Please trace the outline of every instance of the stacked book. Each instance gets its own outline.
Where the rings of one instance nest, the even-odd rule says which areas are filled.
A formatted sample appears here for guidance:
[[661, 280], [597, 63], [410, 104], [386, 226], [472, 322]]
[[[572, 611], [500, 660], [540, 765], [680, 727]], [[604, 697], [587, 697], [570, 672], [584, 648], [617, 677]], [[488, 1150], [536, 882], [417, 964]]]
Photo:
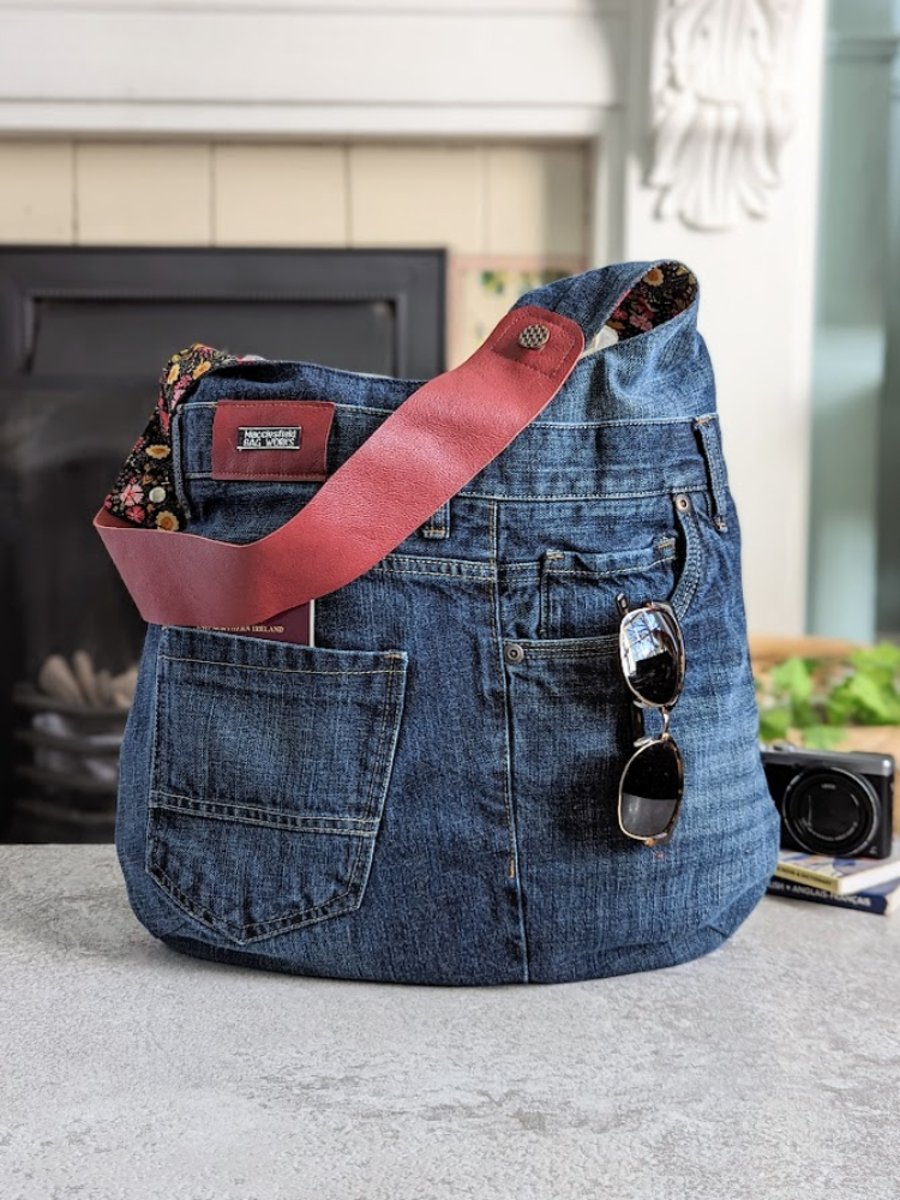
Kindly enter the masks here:
[[900, 906], [900, 837], [895, 837], [889, 858], [834, 858], [785, 850], [779, 851], [779, 861], [767, 890], [770, 894], [856, 909], [881, 915], [888, 915]]

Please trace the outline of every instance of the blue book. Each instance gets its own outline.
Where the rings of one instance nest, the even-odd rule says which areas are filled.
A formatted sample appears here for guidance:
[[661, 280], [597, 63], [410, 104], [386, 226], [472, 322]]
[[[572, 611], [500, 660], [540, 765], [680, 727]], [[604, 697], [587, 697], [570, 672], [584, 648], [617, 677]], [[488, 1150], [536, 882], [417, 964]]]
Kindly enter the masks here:
[[771, 879], [767, 889], [769, 894], [827, 904], [833, 906], [855, 909], [879, 915], [890, 915], [900, 904], [900, 879], [893, 879], [851, 894], [838, 894], [795, 881], [782, 879], [776, 876]]

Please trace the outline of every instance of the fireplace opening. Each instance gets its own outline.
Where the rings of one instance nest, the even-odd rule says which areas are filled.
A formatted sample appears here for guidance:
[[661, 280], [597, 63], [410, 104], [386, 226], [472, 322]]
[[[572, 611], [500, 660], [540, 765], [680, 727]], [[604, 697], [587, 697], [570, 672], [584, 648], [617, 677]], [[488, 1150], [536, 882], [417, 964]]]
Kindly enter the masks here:
[[91, 526], [91, 519], [154, 405], [160, 369], [171, 354], [195, 341], [267, 358], [314, 361], [348, 370], [425, 379], [444, 369], [446, 264], [444, 251], [40, 248], [0, 247], [0, 556], [2, 644], [0, 659], [0, 841], [107, 842], [113, 837], [118, 753], [143, 637], [143, 625]]

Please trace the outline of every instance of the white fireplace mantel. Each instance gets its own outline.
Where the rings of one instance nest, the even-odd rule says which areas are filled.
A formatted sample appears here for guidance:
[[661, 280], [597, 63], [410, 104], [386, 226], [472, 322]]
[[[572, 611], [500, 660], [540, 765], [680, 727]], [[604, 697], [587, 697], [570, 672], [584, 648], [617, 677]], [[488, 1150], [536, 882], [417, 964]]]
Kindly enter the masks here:
[[258, 0], [0, 0], [0, 137], [251, 139], [580, 139], [594, 147], [592, 258], [598, 262], [622, 258], [681, 257], [701, 276], [701, 323], [716, 364], [729, 476], [745, 530], [745, 585], [751, 627], [793, 633], [805, 627], [809, 415], [824, 0]]
[[623, 104], [622, 64], [626, 50], [627, 0], [335, 0], [156, 0], [33, 0], [29, 3], [0, 3], [0, 129], [130, 134], [352, 136], [512, 134], [589, 136], [597, 131], [600, 112]]

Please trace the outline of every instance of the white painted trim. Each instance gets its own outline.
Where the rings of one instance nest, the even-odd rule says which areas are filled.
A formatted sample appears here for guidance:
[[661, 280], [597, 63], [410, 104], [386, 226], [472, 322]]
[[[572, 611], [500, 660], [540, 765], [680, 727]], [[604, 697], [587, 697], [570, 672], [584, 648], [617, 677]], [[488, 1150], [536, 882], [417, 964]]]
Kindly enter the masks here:
[[333, 0], [242, 0], [0, 0], [0, 11], [57, 12], [61, 11], [123, 13], [202, 13], [241, 12], [258, 17], [276, 13], [294, 13], [340, 15], [371, 13], [381, 15], [407, 14], [430, 15], [474, 14], [484, 17], [530, 14], [592, 16], [600, 14], [625, 14], [628, 10], [629, 0]]
[[625, 176], [626, 135], [624, 127], [624, 113], [620, 110], [607, 110], [603, 115], [600, 129], [591, 140], [589, 160], [591, 173], [590, 190], [591, 197], [590, 210], [589, 250], [592, 265], [601, 265], [621, 259], [624, 243], [624, 194], [622, 183]]
[[626, 50], [627, 12], [620, 5], [593, 7], [580, 0], [555, 6], [544, 0], [514, 7], [503, 0], [494, 11], [475, 10], [468, 0], [375, 5], [374, 0], [346, 0], [333, 8], [295, 2], [289, 9], [227, 5], [206, 0], [163, 7], [109, 0], [78, 4], [68, 0], [61, 5], [9, 6], [0, 9], [0, 133], [222, 136], [238, 134], [400, 136], [417, 135], [590, 136], [602, 125], [601, 111], [622, 102], [621, 62]]
[[0, 102], [0, 136], [22, 137], [58, 135], [137, 138], [167, 136], [181, 137], [290, 139], [432, 137], [497, 137], [521, 139], [550, 138], [591, 138], [606, 126], [606, 109], [583, 106], [478, 106], [446, 105], [422, 106], [360, 105], [332, 106], [317, 104], [278, 105], [204, 104], [180, 105], [108, 103]]

